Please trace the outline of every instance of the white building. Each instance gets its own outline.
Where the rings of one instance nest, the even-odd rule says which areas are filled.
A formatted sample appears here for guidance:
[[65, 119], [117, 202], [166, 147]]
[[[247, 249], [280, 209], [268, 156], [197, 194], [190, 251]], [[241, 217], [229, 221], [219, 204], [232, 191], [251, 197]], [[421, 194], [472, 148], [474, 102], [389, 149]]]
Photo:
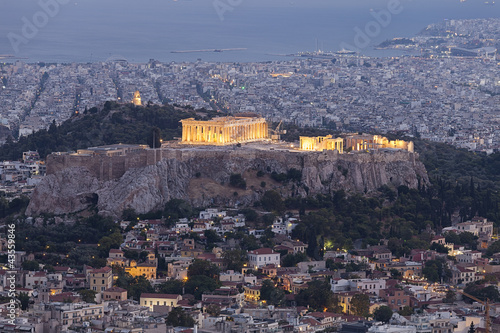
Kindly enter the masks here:
[[278, 266], [280, 265], [280, 254], [275, 252], [269, 248], [261, 248], [256, 250], [250, 251], [248, 253], [249, 266], [257, 268], [271, 264]]
[[471, 263], [471, 264], [475, 263], [476, 260], [481, 258], [482, 253], [480, 251], [476, 251], [466, 250], [456, 256], [457, 261], [460, 263]]
[[202, 210], [199, 214], [199, 219], [212, 219], [216, 217], [220, 218], [224, 218], [226, 215], [226, 211], [223, 211], [219, 212], [218, 209], [210, 208], [203, 211]]
[[370, 327], [368, 330], [369, 333], [416, 333], [417, 331], [415, 326], [403, 326], [384, 324], [386, 325], [374, 326]]
[[331, 279], [331, 290], [335, 293], [351, 291], [365, 291], [377, 295], [379, 294], [379, 291], [386, 288], [386, 280], [378, 279], [355, 279], [351, 280], [341, 279]]
[[236, 272], [232, 270], [228, 270], [227, 272], [223, 273], [220, 274], [219, 279], [221, 282], [225, 282], [229, 281], [230, 282], [242, 282], [243, 280], [243, 274], [239, 273], [241, 272]]
[[294, 218], [290, 218], [285, 221], [281, 218], [277, 218], [279, 219], [276, 219], [272, 226], [272, 231], [277, 234], [281, 234], [286, 235], [291, 234], [294, 228], [298, 225], [297, 221], [298, 220]]

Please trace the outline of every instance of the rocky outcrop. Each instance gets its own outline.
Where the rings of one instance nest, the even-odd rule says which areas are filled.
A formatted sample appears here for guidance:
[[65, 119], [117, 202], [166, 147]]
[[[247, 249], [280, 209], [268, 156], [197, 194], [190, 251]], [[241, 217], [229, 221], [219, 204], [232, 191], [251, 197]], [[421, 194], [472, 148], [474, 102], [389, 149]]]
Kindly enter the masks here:
[[[116, 176], [102, 178], [104, 161], [100, 161], [100, 173], [87, 166], [88, 161], [66, 163], [70, 157], [64, 156], [65, 164], [55, 157], [47, 162], [59, 166], [37, 186], [27, 211], [27, 215], [38, 215], [42, 213], [53, 213], [57, 215], [77, 212], [95, 205], [101, 214], [117, 217], [125, 208], [131, 208], [142, 214], [162, 207], [173, 198], [186, 199], [196, 206], [250, 204], [259, 199], [267, 189], [275, 189], [285, 196], [296, 195], [312, 195], [342, 189], [348, 192], [373, 192], [383, 185], [417, 187], [419, 182], [428, 184], [426, 169], [418, 159], [418, 154], [400, 150], [381, 150], [368, 153], [340, 154], [334, 151], [318, 152], [305, 152], [244, 146], [239, 148], [217, 147], [181, 148], [161, 149], [154, 153], [155, 159], [147, 158], [151, 162], [143, 166], [126, 168]], [[273, 172], [284, 173], [293, 168], [302, 171], [302, 178], [299, 182], [282, 184], [272, 180], [269, 175]], [[242, 174], [247, 182], [247, 189], [237, 189], [229, 186], [230, 174]], [[266, 176], [256, 177], [256, 171], [262, 171]]]

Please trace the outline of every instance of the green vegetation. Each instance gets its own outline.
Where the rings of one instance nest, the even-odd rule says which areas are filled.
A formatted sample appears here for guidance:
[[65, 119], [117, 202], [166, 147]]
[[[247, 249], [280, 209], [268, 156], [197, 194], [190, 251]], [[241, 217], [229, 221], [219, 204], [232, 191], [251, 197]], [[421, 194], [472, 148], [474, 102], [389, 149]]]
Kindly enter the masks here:
[[377, 321], [381, 321], [385, 323], [389, 322], [389, 321], [392, 317], [393, 313], [392, 309], [388, 306], [384, 305], [382, 305], [374, 311], [374, 319]]
[[247, 252], [243, 250], [239, 249], [235, 249], [233, 250], [228, 250], [224, 252], [222, 257], [225, 264], [228, 270], [232, 270], [241, 272], [241, 268], [242, 269], [244, 264], [247, 260]]
[[175, 327], [192, 327], [195, 325], [195, 321], [192, 317], [192, 316], [187, 313], [180, 307], [174, 307], [169, 313], [166, 320], [167, 325]]
[[77, 220], [74, 224], [66, 224], [62, 223], [56, 224], [53, 218], [45, 217], [41, 226], [34, 226], [30, 223], [22, 222], [18, 222], [16, 226], [16, 247], [20, 250], [36, 254], [36, 262], [27, 262], [22, 265], [31, 270], [36, 268], [39, 263], [49, 264], [53, 266], [62, 265], [81, 268], [85, 264], [90, 264], [100, 267], [105, 265], [105, 261], [101, 260], [107, 257], [110, 248], [118, 248], [122, 241], [122, 236], [119, 230], [119, 226], [110, 219], [96, 215], [90, 217]]
[[422, 271], [422, 274], [431, 282], [440, 282], [442, 279], [446, 281], [451, 277], [451, 271], [447, 267], [445, 260], [441, 259], [437, 259], [435, 260], [430, 260], [426, 261], [425, 266]]
[[2, 219], [6, 217], [24, 212], [27, 207], [29, 203], [29, 198], [25, 197], [26, 196], [22, 196], [19, 198], [15, 198], [10, 201], [9, 201], [4, 197], [0, 197], [0, 219]]
[[181, 125], [179, 120], [192, 117], [198, 119], [211, 117], [213, 111], [200, 110], [196, 112], [188, 108], [183, 109], [168, 105], [164, 106], [153, 105], [145, 107], [140, 107], [129, 104], [123, 105], [107, 101], [101, 111], [94, 107], [81, 114], [76, 114], [59, 126], [53, 123], [48, 130], [42, 130], [28, 136], [20, 138], [18, 143], [7, 143], [0, 147], [0, 160], [17, 160], [22, 158], [22, 151], [37, 150], [42, 158], [53, 152], [64, 152], [96, 146], [122, 143], [137, 144], [148, 144], [153, 147], [153, 132], [155, 141], [155, 147], [159, 147], [160, 139], [170, 140], [181, 135]]
[[116, 280], [115, 285], [119, 287], [127, 290], [127, 295], [137, 301], [140, 301], [140, 295], [143, 293], [154, 293], [154, 289], [151, 285], [149, 281], [143, 276], [133, 277], [129, 274], [122, 271], [120, 271], [118, 275], [118, 279]]
[[231, 174], [230, 177], [230, 185], [233, 187], [244, 189], [246, 189], [246, 182], [243, 178], [241, 174]]
[[285, 206], [282, 199], [280, 194], [277, 192], [273, 190], [269, 191], [266, 191], [261, 201], [262, 206], [265, 210], [270, 211], [274, 211], [280, 213], [284, 212], [285, 208]]
[[189, 277], [184, 286], [186, 293], [194, 295], [195, 299], [201, 300], [202, 294], [207, 292], [211, 292], [221, 286], [220, 280], [203, 275], [194, 275], [196, 276]]
[[160, 293], [169, 294], [181, 294], [183, 293], [183, 289], [184, 283], [180, 280], [169, 280], [159, 285], [158, 289]]
[[292, 267], [296, 266], [299, 262], [307, 261], [308, 259], [306, 254], [302, 252], [300, 252], [296, 254], [288, 254], [283, 257], [282, 258], [282, 263], [283, 267]]
[[[491, 285], [485, 286], [485, 280], [480, 280], [469, 284], [464, 288], [464, 292], [475, 297], [484, 301], [488, 298], [490, 302], [498, 302], [500, 299], [500, 294], [497, 286]], [[463, 299], [471, 303], [475, 301], [464, 295]]]
[[369, 317], [369, 311], [370, 303], [369, 296], [366, 294], [355, 294], [352, 298], [350, 303], [351, 309], [354, 315], [365, 317]]
[[336, 312], [340, 312], [339, 301], [337, 296], [331, 291], [331, 287], [330, 283], [326, 280], [315, 280], [308, 283], [308, 288], [300, 291], [300, 293], [295, 298], [298, 306], [307, 306], [318, 311], [324, 311], [325, 307], [329, 311]]
[[285, 297], [284, 294], [283, 290], [275, 286], [275, 285], [274, 281], [270, 280], [264, 280], [262, 284], [262, 286], [260, 290], [260, 299], [266, 301], [268, 305], [273, 305], [278, 306], [283, 303]]
[[188, 277], [195, 277], [193, 276], [203, 275], [213, 279], [217, 278], [219, 274], [219, 269], [215, 265], [208, 261], [207, 260], [195, 259], [188, 269]]
[[96, 291], [88, 289], [82, 289], [77, 292], [79, 293], [81, 298], [84, 302], [91, 303], [96, 303], [95, 301], [95, 297], [97, 293]]

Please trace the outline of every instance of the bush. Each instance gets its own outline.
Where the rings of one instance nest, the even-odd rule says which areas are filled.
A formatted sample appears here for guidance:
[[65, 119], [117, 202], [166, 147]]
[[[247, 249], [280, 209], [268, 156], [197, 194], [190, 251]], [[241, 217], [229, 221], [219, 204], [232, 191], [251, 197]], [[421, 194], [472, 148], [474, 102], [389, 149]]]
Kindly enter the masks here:
[[243, 178], [241, 174], [231, 174], [230, 179], [230, 185], [233, 187], [244, 189], [246, 189], [246, 182]]

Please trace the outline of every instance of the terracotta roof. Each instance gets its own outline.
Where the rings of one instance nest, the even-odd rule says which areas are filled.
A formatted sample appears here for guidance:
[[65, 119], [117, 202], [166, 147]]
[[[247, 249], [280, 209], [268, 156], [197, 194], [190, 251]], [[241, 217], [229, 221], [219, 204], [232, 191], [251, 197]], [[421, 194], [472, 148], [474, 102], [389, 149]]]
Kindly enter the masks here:
[[124, 292], [128, 290], [118, 287], [112, 287], [107, 289], [106, 288], [105, 292]]
[[107, 266], [97, 269], [93, 269], [92, 268], [91, 273], [107, 273], [112, 271], [112, 268]]
[[271, 254], [275, 254], [275, 252], [270, 248], [262, 248], [255, 250], [247, 252], [250, 254], [263, 255]]
[[177, 294], [162, 294], [146, 293], [142, 293], [140, 296], [140, 298], [157, 298], [172, 299], [176, 299], [181, 295]]

